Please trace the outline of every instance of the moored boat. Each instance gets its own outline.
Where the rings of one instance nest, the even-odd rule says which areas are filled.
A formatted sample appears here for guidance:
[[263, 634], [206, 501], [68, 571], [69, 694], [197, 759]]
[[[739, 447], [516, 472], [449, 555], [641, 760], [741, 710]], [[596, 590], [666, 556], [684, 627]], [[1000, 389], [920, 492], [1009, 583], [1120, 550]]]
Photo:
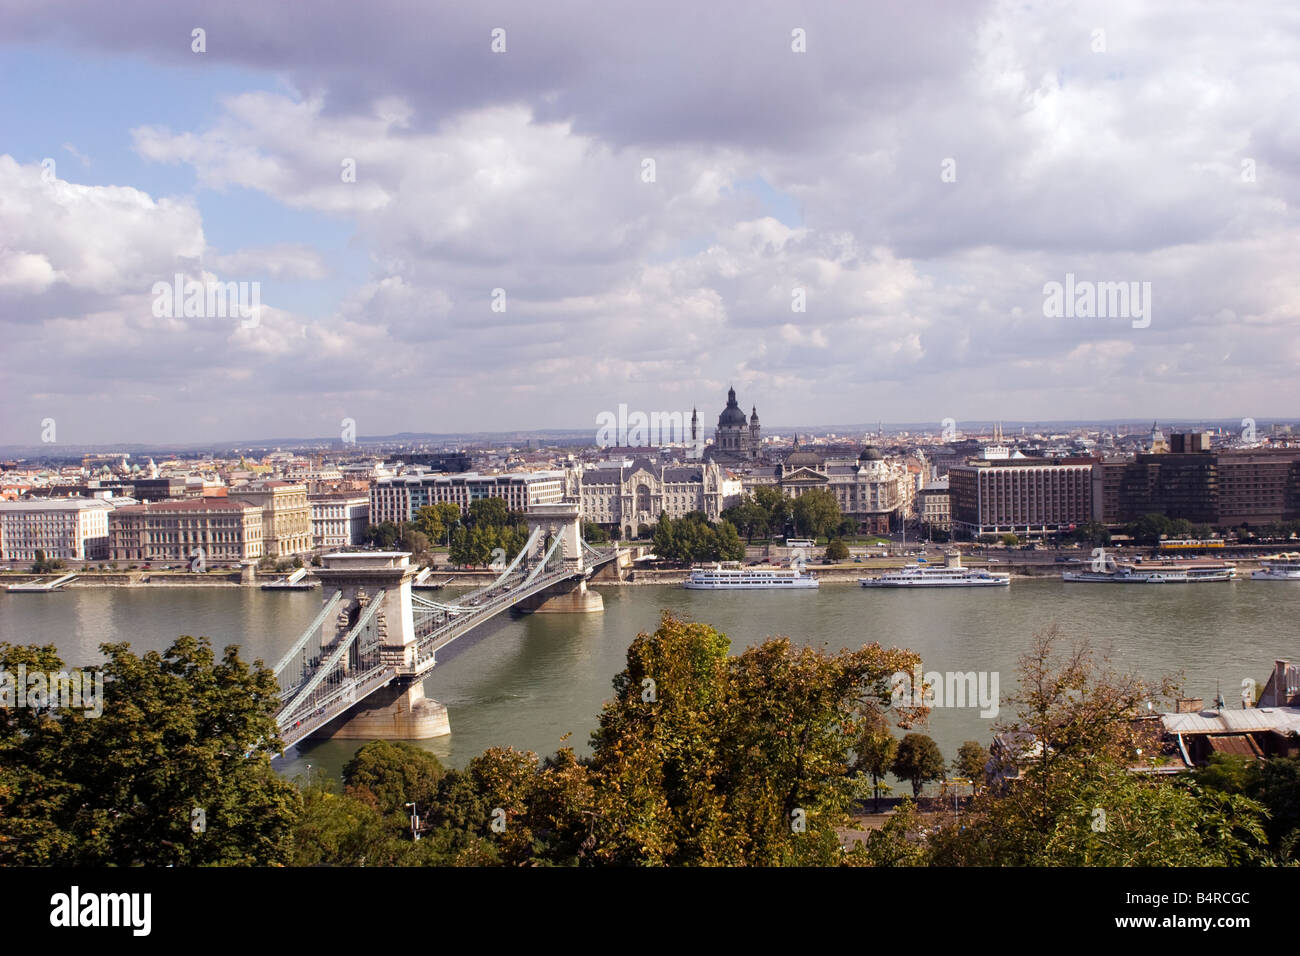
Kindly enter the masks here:
[[814, 589], [819, 587], [819, 580], [807, 571], [792, 568], [725, 567], [720, 564], [709, 568], [694, 568], [683, 586], [688, 589], [703, 590], [742, 589]]
[[1063, 572], [1062, 580], [1068, 582], [1153, 584], [1174, 583], [1198, 583], [1234, 580], [1236, 573], [1235, 567], [1229, 564], [1218, 563], [1180, 566], [1160, 566], [1139, 568], [1128, 564], [1120, 564], [1107, 568]]
[[875, 588], [988, 587], [1009, 586], [1011, 574], [961, 566], [960, 555], [953, 555], [946, 565], [910, 564], [899, 570], [886, 572], [878, 576], [858, 579], [862, 587]]
[[1264, 580], [1283, 580], [1300, 581], [1300, 552], [1286, 552], [1262, 560], [1260, 569], [1252, 572], [1251, 579]]

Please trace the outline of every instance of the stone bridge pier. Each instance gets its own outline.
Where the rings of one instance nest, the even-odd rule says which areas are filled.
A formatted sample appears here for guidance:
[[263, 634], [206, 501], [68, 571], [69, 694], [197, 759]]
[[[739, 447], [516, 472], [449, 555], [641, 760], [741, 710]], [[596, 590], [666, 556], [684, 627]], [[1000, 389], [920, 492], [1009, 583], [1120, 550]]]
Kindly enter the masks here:
[[[323, 555], [323, 567], [312, 571], [322, 581], [322, 594], [327, 596], [338, 590], [343, 594], [335, 624], [334, 641], [343, 638], [365, 608], [383, 590], [383, 604], [376, 614], [375, 624], [381, 644], [380, 652], [385, 663], [398, 668], [413, 665], [416, 645], [410, 585], [418, 570], [410, 565], [408, 552], [355, 552]], [[312, 735], [312, 739], [425, 739], [451, 733], [446, 706], [424, 696], [423, 679], [399, 676], [363, 699]], [[322, 640], [323, 647], [334, 642]]]
[[[566, 569], [579, 573], [586, 572], [585, 557], [581, 536], [580, 507], [575, 501], [555, 504], [533, 505], [526, 511], [530, 533], [539, 526], [544, 532], [537, 551], [530, 559], [540, 560], [557, 537], [563, 538], [559, 550]], [[589, 613], [603, 611], [603, 599], [599, 594], [588, 590], [585, 577], [549, 588], [545, 592], [520, 601], [516, 608], [526, 613]]]

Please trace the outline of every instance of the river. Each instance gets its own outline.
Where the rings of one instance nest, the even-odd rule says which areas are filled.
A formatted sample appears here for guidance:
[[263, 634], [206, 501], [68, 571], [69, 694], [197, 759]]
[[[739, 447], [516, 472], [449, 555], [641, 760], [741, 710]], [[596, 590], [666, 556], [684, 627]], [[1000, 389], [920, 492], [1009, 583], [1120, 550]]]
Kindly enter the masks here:
[[[623, 666], [626, 648], [638, 632], [655, 629], [662, 609], [709, 623], [730, 636], [734, 653], [771, 635], [788, 635], [795, 643], [839, 649], [876, 641], [920, 651], [927, 671], [975, 671], [998, 675], [1002, 708], [998, 718], [1011, 716], [1005, 700], [1015, 691], [1015, 664], [1034, 631], [1054, 620], [1067, 635], [1112, 643], [1117, 661], [1152, 679], [1182, 670], [1185, 694], [1211, 701], [1220, 690], [1230, 706], [1239, 707], [1242, 679], [1266, 680], [1275, 658], [1300, 660], [1300, 583], [1258, 581], [1161, 586], [1065, 584], [1058, 579], [1021, 578], [1005, 589], [865, 590], [851, 584], [824, 584], [819, 591], [752, 592], [692, 591], [665, 585], [596, 588], [605, 600], [603, 614], [501, 616], [439, 653], [439, 663], [426, 682], [426, 693], [447, 705], [453, 734], [417, 743], [455, 767], [491, 746], [511, 746], [546, 754], [567, 743], [584, 753], [602, 703], [611, 694], [611, 679]], [[98, 665], [101, 642], [129, 641], [135, 651], [161, 650], [179, 634], [208, 635], [219, 652], [226, 644], [239, 643], [245, 656], [273, 664], [319, 609], [320, 592], [269, 592], [247, 588], [73, 588], [50, 594], [0, 594], [0, 641], [55, 644], [69, 665]], [[989, 743], [992, 720], [969, 708], [935, 708], [926, 728], [950, 761], [963, 739]], [[313, 765], [335, 775], [360, 743], [325, 741], [292, 749], [276, 766], [292, 777]]]

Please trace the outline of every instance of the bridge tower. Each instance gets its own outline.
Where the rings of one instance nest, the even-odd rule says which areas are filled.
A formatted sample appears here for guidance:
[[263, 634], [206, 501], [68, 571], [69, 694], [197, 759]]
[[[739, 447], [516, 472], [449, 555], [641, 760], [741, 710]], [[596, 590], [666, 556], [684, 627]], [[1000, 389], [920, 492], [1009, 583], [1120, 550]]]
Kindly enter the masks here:
[[[408, 552], [358, 552], [326, 554], [322, 557], [323, 566], [312, 571], [321, 581], [324, 596], [340, 590], [342, 597], [334, 627], [334, 640], [342, 640], [364, 609], [383, 591], [382, 606], [377, 610], [375, 622], [383, 661], [398, 669], [414, 666], [416, 642], [411, 596], [411, 581], [419, 571], [410, 565]], [[423, 678], [398, 676], [311, 735], [317, 738], [420, 740], [451, 733], [445, 705], [424, 696]], [[333, 642], [322, 640], [323, 648]]]
[[[563, 539], [559, 547], [565, 568], [582, 575], [586, 568], [581, 531], [580, 506], [577, 502], [532, 505], [526, 513], [530, 533], [539, 526], [544, 532], [538, 544], [539, 551], [528, 558], [540, 560], [557, 536]], [[537, 613], [587, 613], [603, 611], [603, 599], [599, 594], [588, 590], [585, 575], [565, 585], [559, 585], [543, 593], [523, 600], [516, 606], [523, 611]]]

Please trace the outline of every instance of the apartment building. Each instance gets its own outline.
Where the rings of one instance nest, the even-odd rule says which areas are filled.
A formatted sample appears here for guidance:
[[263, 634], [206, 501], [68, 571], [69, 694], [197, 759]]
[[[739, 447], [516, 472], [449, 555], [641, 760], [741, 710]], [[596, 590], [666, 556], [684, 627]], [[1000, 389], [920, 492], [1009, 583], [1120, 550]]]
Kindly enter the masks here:
[[105, 560], [109, 551], [109, 515], [114, 506], [102, 499], [80, 498], [43, 498], [0, 502], [0, 561], [35, 561], [37, 551], [43, 551], [47, 559]]
[[946, 531], [951, 530], [951, 510], [949, 481], [947, 477], [933, 481], [917, 491], [917, 510], [920, 521], [931, 528]]

